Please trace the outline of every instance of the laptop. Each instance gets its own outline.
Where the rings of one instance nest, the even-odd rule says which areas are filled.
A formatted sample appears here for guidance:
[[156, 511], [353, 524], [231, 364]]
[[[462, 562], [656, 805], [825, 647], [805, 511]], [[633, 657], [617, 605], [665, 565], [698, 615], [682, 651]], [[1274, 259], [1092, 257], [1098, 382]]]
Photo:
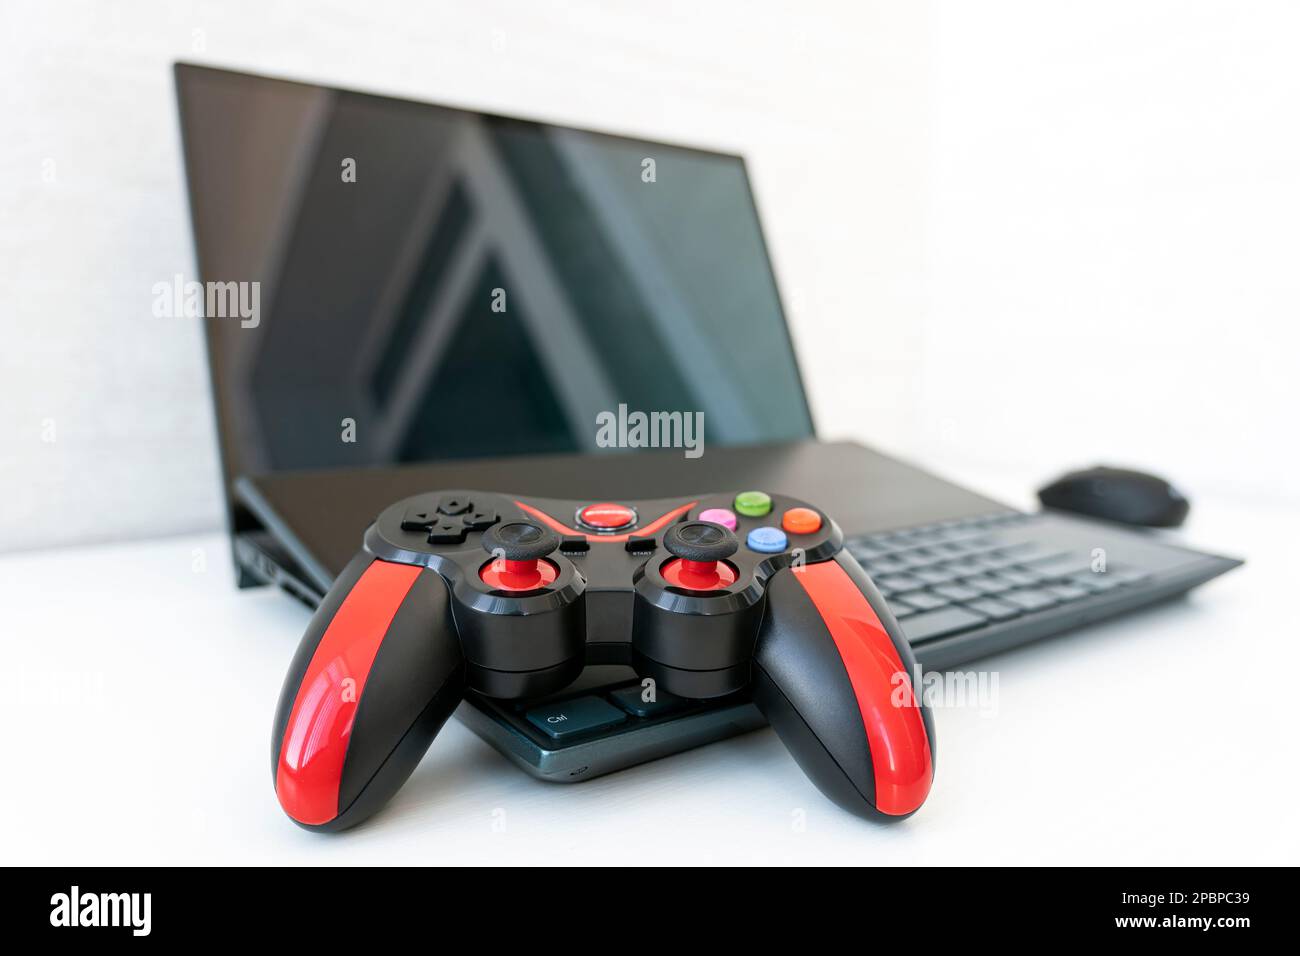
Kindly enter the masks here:
[[[274, 585], [314, 607], [360, 545], [363, 530], [386, 505], [413, 493], [461, 487], [601, 503], [729, 490], [779, 491], [819, 504], [841, 524], [850, 550], [875, 579], [926, 669], [953, 668], [1000, 651], [1172, 598], [1241, 562], [1168, 544], [1150, 533], [1062, 514], [1022, 512], [858, 444], [818, 442], [743, 159], [729, 154], [180, 63], [175, 75], [233, 556], [240, 587]], [[529, 773], [554, 782], [580, 781], [760, 727], [765, 721], [744, 694], [718, 700], [640, 699], [636, 674], [624, 667], [593, 666], [560, 695], [510, 703], [471, 695], [457, 712], [461, 720]], [[701, 427], [674, 447], [640, 448], [632, 435], [597, 423], [637, 413], [680, 413]]]

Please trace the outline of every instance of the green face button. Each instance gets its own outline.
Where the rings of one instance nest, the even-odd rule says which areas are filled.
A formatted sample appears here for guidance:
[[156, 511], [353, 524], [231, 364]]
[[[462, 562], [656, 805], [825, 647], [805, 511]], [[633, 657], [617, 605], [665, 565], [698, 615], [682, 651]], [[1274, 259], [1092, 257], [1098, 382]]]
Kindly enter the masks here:
[[737, 495], [734, 501], [734, 510], [743, 516], [757, 518], [765, 516], [771, 511], [772, 503], [770, 496], [762, 491], [746, 491]]

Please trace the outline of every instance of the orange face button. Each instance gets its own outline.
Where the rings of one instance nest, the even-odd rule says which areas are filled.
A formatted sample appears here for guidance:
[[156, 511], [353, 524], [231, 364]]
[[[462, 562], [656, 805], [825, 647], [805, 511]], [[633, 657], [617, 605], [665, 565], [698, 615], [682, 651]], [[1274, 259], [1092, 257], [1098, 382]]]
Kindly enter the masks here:
[[785, 511], [782, 517], [782, 526], [785, 531], [795, 534], [810, 534], [820, 530], [822, 523], [822, 519], [819, 513], [811, 509], [802, 507], [796, 507]]

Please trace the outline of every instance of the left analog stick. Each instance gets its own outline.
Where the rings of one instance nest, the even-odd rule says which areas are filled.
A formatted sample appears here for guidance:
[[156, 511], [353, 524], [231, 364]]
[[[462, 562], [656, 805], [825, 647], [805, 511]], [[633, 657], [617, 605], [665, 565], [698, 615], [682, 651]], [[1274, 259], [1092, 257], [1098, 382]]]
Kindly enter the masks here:
[[545, 587], [555, 580], [558, 572], [554, 565], [543, 559], [559, 547], [560, 540], [558, 535], [540, 525], [526, 521], [514, 521], [495, 525], [483, 533], [482, 547], [496, 559], [481, 567], [480, 578], [494, 590], [527, 591]]
[[494, 525], [483, 534], [482, 545], [484, 549], [495, 556], [512, 561], [534, 561], [550, 554], [560, 545], [559, 535], [540, 525], [527, 521], [514, 521]]

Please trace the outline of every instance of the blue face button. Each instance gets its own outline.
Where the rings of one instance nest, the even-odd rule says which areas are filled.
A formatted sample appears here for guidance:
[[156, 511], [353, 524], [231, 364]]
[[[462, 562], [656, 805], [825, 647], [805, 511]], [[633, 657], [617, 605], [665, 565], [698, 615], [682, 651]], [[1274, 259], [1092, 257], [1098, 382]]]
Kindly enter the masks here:
[[788, 545], [786, 534], [778, 528], [772, 527], [760, 527], [752, 530], [748, 533], [746, 544], [750, 550], [763, 553], [777, 553], [785, 551]]

